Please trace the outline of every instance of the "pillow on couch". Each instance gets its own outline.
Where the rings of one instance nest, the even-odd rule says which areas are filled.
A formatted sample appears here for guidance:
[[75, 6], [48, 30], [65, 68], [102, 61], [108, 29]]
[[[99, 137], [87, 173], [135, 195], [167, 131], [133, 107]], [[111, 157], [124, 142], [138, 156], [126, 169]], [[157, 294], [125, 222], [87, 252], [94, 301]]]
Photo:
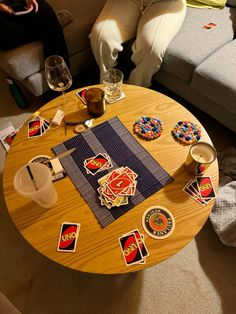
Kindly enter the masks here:
[[[202, 8], [223, 8], [225, 5], [227, 0], [187, 0], [187, 5], [191, 7]], [[236, 1], [236, 0], [228, 0], [234, 2]]]

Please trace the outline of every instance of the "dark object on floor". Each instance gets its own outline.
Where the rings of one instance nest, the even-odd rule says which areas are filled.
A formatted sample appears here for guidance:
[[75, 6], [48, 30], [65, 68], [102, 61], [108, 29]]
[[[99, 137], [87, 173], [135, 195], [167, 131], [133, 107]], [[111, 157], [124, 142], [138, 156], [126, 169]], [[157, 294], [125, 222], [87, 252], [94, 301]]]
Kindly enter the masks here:
[[24, 109], [28, 108], [28, 102], [25, 97], [23, 93], [16, 83], [12, 80], [12, 79], [8, 78], [6, 80], [9, 86], [9, 89], [19, 108]]

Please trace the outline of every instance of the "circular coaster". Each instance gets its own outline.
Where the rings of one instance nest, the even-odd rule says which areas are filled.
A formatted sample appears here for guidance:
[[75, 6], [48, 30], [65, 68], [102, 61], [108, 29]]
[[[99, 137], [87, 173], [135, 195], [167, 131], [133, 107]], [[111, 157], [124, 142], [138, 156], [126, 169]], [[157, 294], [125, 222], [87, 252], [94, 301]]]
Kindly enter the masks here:
[[156, 117], [153, 116], [149, 117], [142, 116], [139, 120], [135, 122], [134, 127], [134, 132], [139, 136], [147, 140], [152, 140], [157, 138], [160, 137], [161, 134], [163, 130], [162, 124], [160, 120]]
[[174, 217], [169, 210], [161, 206], [152, 206], [145, 211], [142, 218], [142, 224], [145, 231], [149, 236], [155, 239], [164, 239], [170, 236], [173, 232], [175, 228], [175, 221]]
[[51, 158], [50, 156], [44, 155], [39, 155], [34, 157], [28, 162], [31, 163], [35, 162], [44, 163], [46, 161], [50, 160]]
[[172, 131], [173, 136], [179, 141], [184, 144], [189, 145], [199, 141], [201, 137], [201, 128], [199, 127], [195, 124], [191, 122], [187, 121], [179, 121], [175, 126]]
[[86, 130], [86, 128], [83, 124], [79, 124], [75, 126], [74, 131], [76, 133], [81, 133]]
[[[31, 164], [30, 163], [38, 162], [44, 164], [53, 172], [52, 164], [49, 162], [46, 161], [49, 161], [51, 158], [50, 156], [44, 155], [39, 155], [34, 157], [27, 163]], [[44, 163], [46, 162], [47, 162], [48, 163]]]

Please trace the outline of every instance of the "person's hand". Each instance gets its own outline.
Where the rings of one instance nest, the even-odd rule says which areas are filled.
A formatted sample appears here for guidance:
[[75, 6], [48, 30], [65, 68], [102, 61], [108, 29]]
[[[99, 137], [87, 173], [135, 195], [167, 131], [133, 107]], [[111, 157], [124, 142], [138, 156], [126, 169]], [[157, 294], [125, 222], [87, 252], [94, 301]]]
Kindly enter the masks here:
[[33, 8], [36, 13], [38, 12], [38, 4], [36, 0], [26, 0], [27, 5], [27, 9]]
[[11, 15], [13, 14], [13, 10], [8, 6], [2, 3], [0, 3], [0, 11], [6, 14]]

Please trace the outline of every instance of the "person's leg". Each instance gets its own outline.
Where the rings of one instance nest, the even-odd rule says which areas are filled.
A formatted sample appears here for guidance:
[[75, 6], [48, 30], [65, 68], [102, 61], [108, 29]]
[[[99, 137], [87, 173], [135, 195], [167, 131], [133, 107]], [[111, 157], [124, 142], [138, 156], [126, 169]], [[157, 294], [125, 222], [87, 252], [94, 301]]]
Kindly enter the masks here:
[[133, 51], [132, 60], [136, 66], [134, 70], [130, 74], [129, 81], [131, 84], [149, 87], [151, 83], [152, 76], [160, 69], [166, 49], [170, 42], [178, 32], [184, 20], [186, 11], [186, 5], [185, 0], [160, 0], [153, 3], [143, 14], [138, 26], [137, 37], [135, 42], [133, 45]]
[[45, 58], [51, 55], [56, 54], [61, 55], [69, 66], [69, 60], [67, 46], [64, 38], [63, 31], [62, 27], [60, 25], [56, 15], [51, 7], [43, 0], [38, 0], [39, 8], [38, 13], [32, 12], [26, 15], [18, 16], [9, 16], [5, 14], [0, 12], [0, 49], [12, 49], [36, 40], [43, 40], [44, 54]]
[[35, 36], [32, 31], [30, 27], [25, 23], [23, 16], [22, 17], [10, 16], [1, 12], [0, 13], [0, 49], [7, 50], [15, 48], [35, 40]]
[[67, 47], [64, 36], [62, 27], [61, 26], [55, 13], [51, 7], [46, 1], [42, 0], [38, 0], [39, 7], [38, 12], [34, 14], [30, 14], [27, 16], [25, 16], [28, 20], [29, 27], [33, 27], [36, 36], [43, 41], [44, 53], [45, 58], [49, 56], [54, 54], [62, 56], [69, 66], [69, 59]]
[[102, 81], [102, 77], [104, 72], [109, 68], [113, 68], [117, 64], [118, 53], [123, 50], [122, 43], [132, 38], [136, 35], [137, 24], [140, 17], [140, 11], [139, 0], [108, 0], [96, 21], [93, 27], [90, 35], [91, 47], [95, 57], [97, 63], [100, 69], [100, 81]]

